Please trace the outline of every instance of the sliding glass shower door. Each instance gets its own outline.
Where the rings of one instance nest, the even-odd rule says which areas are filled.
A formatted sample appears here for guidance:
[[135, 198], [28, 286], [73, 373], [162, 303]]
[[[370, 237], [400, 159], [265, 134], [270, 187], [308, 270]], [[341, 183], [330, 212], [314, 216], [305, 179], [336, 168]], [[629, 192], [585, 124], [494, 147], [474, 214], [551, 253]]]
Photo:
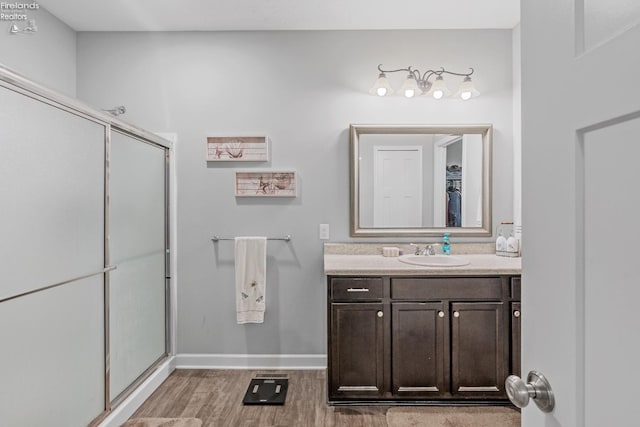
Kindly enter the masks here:
[[169, 150], [167, 142], [148, 132], [112, 118], [85, 105], [30, 82], [0, 65], [0, 251], [0, 426], [78, 426], [98, 423], [164, 361], [167, 355], [168, 199], [167, 185]]
[[0, 426], [49, 426], [56, 427], [86, 425], [105, 409], [104, 280], [104, 247], [105, 125], [69, 112], [5, 87], [0, 85], [0, 286]]
[[167, 353], [165, 327], [166, 317], [166, 220], [166, 149], [122, 133], [112, 131], [110, 144], [109, 175], [109, 242], [110, 264], [117, 265], [117, 269], [110, 274], [108, 303], [109, 301], [110, 399], [113, 403], [152, 366]]

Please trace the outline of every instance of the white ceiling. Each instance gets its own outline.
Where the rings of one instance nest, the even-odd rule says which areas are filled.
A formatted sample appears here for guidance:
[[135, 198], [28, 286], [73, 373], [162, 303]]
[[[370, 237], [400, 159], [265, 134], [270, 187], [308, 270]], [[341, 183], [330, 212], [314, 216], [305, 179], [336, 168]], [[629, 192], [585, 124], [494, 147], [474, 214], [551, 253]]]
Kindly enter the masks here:
[[39, 0], [39, 4], [77, 31], [181, 31], [198, 30], [207, 31], [244, 30], [354, 30], [377, 29], [420, 29], [513, 28], [519, 21], [520, 9], [518, 0], [307, 0], [66, 0]]

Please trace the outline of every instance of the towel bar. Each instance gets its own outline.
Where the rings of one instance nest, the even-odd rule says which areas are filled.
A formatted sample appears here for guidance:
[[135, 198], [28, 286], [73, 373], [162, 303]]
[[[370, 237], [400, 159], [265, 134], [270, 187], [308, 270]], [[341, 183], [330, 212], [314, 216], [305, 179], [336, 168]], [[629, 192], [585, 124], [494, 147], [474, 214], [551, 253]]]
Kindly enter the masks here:
[[[292, 236], [289, 234], [283, 237], [267, 237], [267, 240], [282, 240], [288, 242], [290, 241]], [[220, 237], [216, 235], [215, 235], [210, 239], [214, 242], [216, 242], [222, 240], [233, 240], [236, 238]]]

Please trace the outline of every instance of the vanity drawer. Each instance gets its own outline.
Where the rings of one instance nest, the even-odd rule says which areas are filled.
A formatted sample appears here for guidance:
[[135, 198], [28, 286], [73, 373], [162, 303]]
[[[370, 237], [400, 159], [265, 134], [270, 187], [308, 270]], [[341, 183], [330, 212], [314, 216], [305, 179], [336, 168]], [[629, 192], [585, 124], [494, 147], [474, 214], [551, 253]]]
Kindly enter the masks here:
[[364, 300], [381, 299], [383, 295], [383, 291], [382, 278], [376, 277], [362, 277], [356, 278], [340, 277], [340, 278], [331, 278], [331, 298], [335, 300]]
[[502, 280], [498, 277], [471, 277], [449, 278], [437, 278], [395, 278], [391, 279], [391, 298], [396, 299], [459, 300], [460, 299], [491, 299], [498, 300], [502, 299]]
[[515, 300], [520, 300], [521, 298], [521, 277], [512, 277], [511, 280], [511, 298]]

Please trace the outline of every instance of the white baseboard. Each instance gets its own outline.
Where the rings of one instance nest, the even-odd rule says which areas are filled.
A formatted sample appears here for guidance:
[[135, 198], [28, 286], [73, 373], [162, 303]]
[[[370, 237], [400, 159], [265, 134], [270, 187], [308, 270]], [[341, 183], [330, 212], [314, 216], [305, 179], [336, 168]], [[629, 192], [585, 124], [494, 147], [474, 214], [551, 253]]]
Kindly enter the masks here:
[[302, 355], [298, 354], [289, 355], [267, 354], [256, 355], [240, 354], [179, 354], [175, 356], [177, 369], [277, 369], [281, 370], [286, 369], [298, 370], [309, 369], [325, 369], [327, 365], [327, 356], [323, 354]]
[[175, 361], [175, 356], [172, 356], [155, 370], [155, 372], [148, 378], [119, 405], [100, 423], [98, 427], [115, 427], [119, 426], [127, 420], [163, 382], [176, 368]]

